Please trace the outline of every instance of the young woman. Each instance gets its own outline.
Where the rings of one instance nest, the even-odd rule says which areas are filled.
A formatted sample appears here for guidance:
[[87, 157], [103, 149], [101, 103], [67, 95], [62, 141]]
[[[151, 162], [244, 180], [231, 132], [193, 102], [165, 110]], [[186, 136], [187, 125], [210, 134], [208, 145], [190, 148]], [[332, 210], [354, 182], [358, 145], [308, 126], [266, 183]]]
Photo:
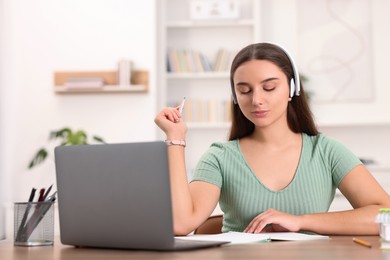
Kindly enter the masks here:
[[[287, 52], [277, 45], [266, 43], [248, 45], [238, 53], [232, 64], [230, 76], [233, 99], [232, 105], [233, 117], [229, 141], [221, 143], [214, 143], [203, 156], [196, 167], [192, 181], [188, 184], [185, 162], [185, 140], [187, 129], [178, 108], [165, 108], [155, 117], [155, 122], [166, 134], [168, 147], [175, 234], [185, 235], [191, 232], [206, 220], [219, 202], [224, 217], [222, 231], [240, 231], [252, 233], [279, 231], [309, 231], [322, 234], [378, 234], [378, 226], [374, 220], [379, 208], [390, 207], [390, 197], [379, 185], [359, 159], [340, 143], [318, 132], [315, 125], [303, 90], [300, 86], [299, 75], [293, 61]], [[327, 212], [334, 197], [336, 187], [340, 190], [355, 209], [336, 212]]]

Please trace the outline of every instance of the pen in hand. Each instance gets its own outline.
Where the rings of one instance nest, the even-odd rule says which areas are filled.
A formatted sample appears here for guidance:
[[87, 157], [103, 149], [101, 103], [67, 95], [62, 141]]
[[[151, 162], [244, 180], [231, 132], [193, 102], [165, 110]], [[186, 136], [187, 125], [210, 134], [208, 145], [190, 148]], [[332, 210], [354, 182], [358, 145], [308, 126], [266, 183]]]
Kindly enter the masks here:
[[182, 102], [179, 108], [179, 110], [180, 114], [181, 114], [184, 108], [185, 103], [186, 99], [186, 97], [184, 97]]

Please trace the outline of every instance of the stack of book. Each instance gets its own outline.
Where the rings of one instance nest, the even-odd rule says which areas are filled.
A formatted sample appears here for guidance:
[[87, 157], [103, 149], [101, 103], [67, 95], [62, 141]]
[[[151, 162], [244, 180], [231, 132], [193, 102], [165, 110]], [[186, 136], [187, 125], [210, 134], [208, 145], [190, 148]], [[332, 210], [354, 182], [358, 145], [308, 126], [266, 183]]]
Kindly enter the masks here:
[[105, 85], [105, 81], [104, 78], [96, 77], [76, 77], [72, 78], [69, 78], [65, 81], [64, 86], [69, 90], [81, 90], [92, 89], [90, 90], [97, 89], [101, 89]]
[[381, 250], [382, 249], [390, 249], [390, 208], [381, 208], [378, 213], [376, 217], [376, 221], [380, 226]]

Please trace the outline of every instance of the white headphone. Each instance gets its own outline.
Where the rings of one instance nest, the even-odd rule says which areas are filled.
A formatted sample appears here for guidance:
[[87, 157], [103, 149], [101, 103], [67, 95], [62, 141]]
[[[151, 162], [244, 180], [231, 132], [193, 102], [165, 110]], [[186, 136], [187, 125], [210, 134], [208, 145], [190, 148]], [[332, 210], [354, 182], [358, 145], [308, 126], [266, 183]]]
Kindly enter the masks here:
[[[294, 74], [290, 82], [290, 98], [292, 98], [295, 94], [295, 96], [299, 96], [300, 94], [300, 80], [298, 70], [292, 57], [287, 51], [287, 50], [279, 45], [272, 43], [274, 45], [278, 47], [285, 53], [289, 60], [292, 66], [292, 69]], [[233, 100], [234, 104], [237, 104], [237, 98], [234, 87], [233, 85], [231, 86], [232, 90]]]

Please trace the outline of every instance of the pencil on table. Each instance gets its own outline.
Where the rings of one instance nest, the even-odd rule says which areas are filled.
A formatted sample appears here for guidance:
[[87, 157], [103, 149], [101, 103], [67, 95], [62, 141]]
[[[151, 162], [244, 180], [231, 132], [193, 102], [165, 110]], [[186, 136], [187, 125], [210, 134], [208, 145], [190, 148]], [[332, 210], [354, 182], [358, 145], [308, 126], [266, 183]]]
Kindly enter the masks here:
[[368, 242], [361, 239], [355, 238], [354, 236], [353, 241], [354, 242], [363, 246], [370, 248], [372, 247], [371, 243]]

